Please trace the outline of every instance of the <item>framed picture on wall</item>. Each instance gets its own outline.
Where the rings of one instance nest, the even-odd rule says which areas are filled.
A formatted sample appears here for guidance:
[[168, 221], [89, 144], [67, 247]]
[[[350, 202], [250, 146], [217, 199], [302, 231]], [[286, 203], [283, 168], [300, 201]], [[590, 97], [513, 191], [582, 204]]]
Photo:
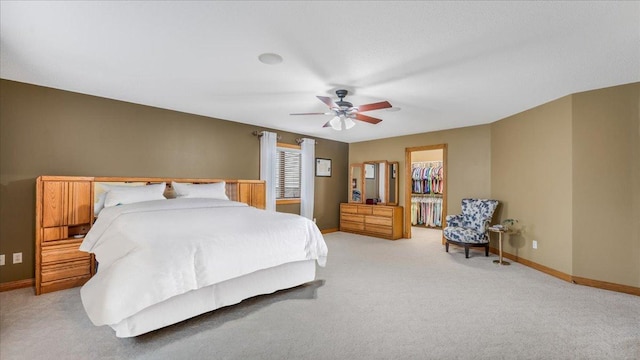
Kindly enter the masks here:
[[316, 158], [316, 168], [315, 175], [318, 177], [331, 177], [331, 159], [320, 158]]
[[375, 177], [375, 165], [373, 164], [364, 164], [365, 170], [365, 178], [368, 179], [374, 179]]

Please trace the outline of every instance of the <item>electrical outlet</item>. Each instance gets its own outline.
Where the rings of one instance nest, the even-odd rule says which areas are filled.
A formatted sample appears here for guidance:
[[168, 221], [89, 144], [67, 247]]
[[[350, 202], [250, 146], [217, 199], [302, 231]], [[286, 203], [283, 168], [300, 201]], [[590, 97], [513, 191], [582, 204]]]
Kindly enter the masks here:
[[6, 255], [2, 254], [0, 256], [0, 266], [4, 266], [5, 264], [5, 256]]
[[532, 245], [533, 249], [537, 249], [538, 248], [538, 244], [537, 240], [533, 240], [532, 243]]
[[21, 252], [19, 253], [13, 253], [13, 264], [23, 263], [22, 262], [22, 254]]

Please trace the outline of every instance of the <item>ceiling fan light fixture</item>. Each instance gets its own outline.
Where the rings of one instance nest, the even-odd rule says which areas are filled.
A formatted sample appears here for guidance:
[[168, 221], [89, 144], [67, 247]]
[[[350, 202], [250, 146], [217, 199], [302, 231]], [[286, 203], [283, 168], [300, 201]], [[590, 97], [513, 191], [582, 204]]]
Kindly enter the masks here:
[[353, 128], [355, 125], [355, 123], [351, 118], [342, 116], [336, 116], [331, 120], [329, 124], [333, 129], [338, 131], [347, 130]]
[[355, 126], [355, 122], [350, 118], [348, 116], [346, 119], [345, 117], [342, 121], [344, 124], [346, 130], [353, 128]]
[[333, 118], [329, 123], [332, 129], [339, 131], [341, 130], [340, 123], [340, 117], [337, 116]]
[[331, 127], [335, 130], [339, 131], [351, 129], [355, 124], [353, 119], [375, 125], [383, 120], [362, 114], [361, 112], [383, 109], [392, 108], [392, 105], [387, 101], [383, 101], [375, 103], [366, 104], [355, 107], [350, 102], [344, 101], [344, 97], [348, 94], [348, 90], [335, 90], [340, 101], [333, 101], [330, 97], [322, 96], [315, 96], [322, 102], [329, 107], [330, 112], [320, 113], [321, 112], [311, 113], [293, 113], [290, 115], [336, 115], [333, 119], [324, 124], [323, 127]]

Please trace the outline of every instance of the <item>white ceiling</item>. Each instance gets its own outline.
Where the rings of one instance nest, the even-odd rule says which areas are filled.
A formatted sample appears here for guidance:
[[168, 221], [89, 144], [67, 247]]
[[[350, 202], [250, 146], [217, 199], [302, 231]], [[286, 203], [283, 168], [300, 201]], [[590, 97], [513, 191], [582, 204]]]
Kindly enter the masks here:
[[[2, 0], [0, 7], [0, 74], [2, 78], [169, 109], [346, 142], [352, 142], [488, 123], [572, 93], [640, 81], [640, 1], [545, 2], [325, 1], [202, 1], [186, 2], [80, 1], [48, 2]], [[401, 111], [379, 110], [364, 113], [385, 120], [376, 126], [360, 122], [353, 129], [341, 132], [321, 127], [331, 116], [289, 116], [297, 112], [323, 112], [328, 108], [314, 96], [334, 96], [337, 88], [346, 88], [352, 93], [345, 99], [356, 105], [387, 100]], [[279, 53], [285, 60], [279, 65], [265, 65], [257, 60], [261, 53]]]

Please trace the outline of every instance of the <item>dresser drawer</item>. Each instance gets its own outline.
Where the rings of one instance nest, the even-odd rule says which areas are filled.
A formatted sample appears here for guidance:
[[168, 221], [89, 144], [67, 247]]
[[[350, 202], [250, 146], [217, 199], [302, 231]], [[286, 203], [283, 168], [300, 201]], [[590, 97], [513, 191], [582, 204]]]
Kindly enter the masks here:
[[388, 217], [370, 216], [366, 216], [365, 219], [365, 223], [368, 224], [374, 224], [387, 226], [391, 227], [393, 224], [392, 218]]
[[372, 213], [372, 206], [358, 206], [358, 210], [357, 208], [358, 214], [368, 215], [371, 215]]
[[89, 258], [86, 259], [69, 262], [50, 264], [44, 264], [42, 268], [41, 282], [49, 282], [57, 280], [81, 276], [89, 276], [91, 272], [91, 262]]
[[340, 226], [341, 230], [348, 230], [363, 231], [365, 227], [365, 223], [361, 222], [341, 221]]
[[372, 215], [387, 217], [391, 218], [393, 215], [393, 210], [392, 208], [382, 207], [372, 207]]
[[391, 226], [387, 226], [371, 224], [366, 224], [365, 226], [365, 230], [369, 232], [386, 236], [391, 236], [393, 233], [393, 229]]
[[346, 221], [355, 222], [364, 223], [364, 215], [347, 214], [343, 213], [342, 215], [341, 213], [341, 221]]
[[90, 254], [78, 250], [80, 243], [74, 243], [58, 245], [47, 246], [43, 246], [41, 251], [42, 261], [42, 265], [49, 263], [69, 261], [90, 259]]
[[346, 213], [350, 213], [357, 214], [358, 212], [358, 206], [356, 205], [348, 205], [342, 204], [341, 207], [341, 212]]

